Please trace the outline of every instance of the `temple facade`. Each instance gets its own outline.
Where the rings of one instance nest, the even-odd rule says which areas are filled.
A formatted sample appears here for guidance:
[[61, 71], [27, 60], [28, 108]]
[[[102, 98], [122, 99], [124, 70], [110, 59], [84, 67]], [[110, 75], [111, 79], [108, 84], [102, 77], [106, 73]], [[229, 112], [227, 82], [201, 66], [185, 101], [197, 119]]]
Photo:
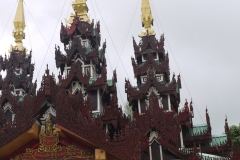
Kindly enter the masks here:
[[25, 37], [25, 24], [23, 0], [19, 0], [15, 18], [13, 34], [16, 43], [9, 48], [10, 56], [0, 56], [0, 70], [7, 73], [5, 78], [0, 77], [1, 102], [0, 115], [0, 160], [46, 160], [55, 159], [110, 160], [210, 160], [214, 159], [239, 160], [240, 156], [238, 149], [231, 145], [231, 140], [227, 119], [225, 119], [224, 134], [212, 135], [210, 117], [206, 108], [206, 124], [200, 125], [193, 125], [194, 112], [192, 102], [186, 101], [183, 108], [179, 108], [181, 83], [181, 75], [170, 74], [168, 53], [164, 50], [164, 34], [157, 40], [153, 25], [153, 18], [149, 0], [142, 0], [141, 8], [142, 12], [141, 16], [143, 29], [139, 35], [140, 43], [133, 38], [133, 52], [134, 56], [131, 60], [137, 84], [135, 87], [125, 78], [125, 90], [129, 104], [133, 112], [133, 119], [124, 114], [118, 103], [117, 86], [117, 72], [113, 71], [112, 79], [107, 79], [107, 65], [105, 56], [106, 42], [101, 42], [100, 22], [89, 21], [87, 0], [73, 0], [72, 6], [75, 11], [66, 22], [66, 24], [61, 23], [60, 40], [64, 47], [55, 46], [55, 64], [60, 71], [58, 75], [51, 74], [47, 66], [41, 82], [41, 86], [37, 90], [37, 81], [33, 82], [34, 66], [31, 61], [33, 53], [25, 48], [22, 41]]

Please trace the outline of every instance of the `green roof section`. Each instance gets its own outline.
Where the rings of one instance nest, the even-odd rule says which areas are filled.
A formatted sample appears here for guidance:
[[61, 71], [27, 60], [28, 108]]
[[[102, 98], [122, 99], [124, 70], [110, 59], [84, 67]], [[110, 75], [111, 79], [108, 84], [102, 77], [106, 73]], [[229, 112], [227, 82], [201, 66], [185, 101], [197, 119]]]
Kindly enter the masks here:
[[102, 50], [99, 50], [98, 53], [99, 53], [98, 56], [100, 60], [102, 57]]
[[109, 87], [113, 86], [113, 81], [111, 80], [107, 80], [107, 84]]
[[215, 160], [224, 159], [226, 158], [214, 155], [207, 154], [203, 153], [201, 156], [202, 159], [205, 160]]
[[158, 60], [155, 60], [155, 63], [159, 65], [160, 64], [162, 63]]
[[100, 114], [100, 112], [94, 112], [93, 114], [92, 112], [92, 117], [97, 118]]
[[133, 86], [134, 89], [136, 89], [136, 91], [140, 91], [139, 90], [138, 86]]
[[92, 78], [90, 78], [88, 82], [90, 85], [96, 81]]
[[152, 50], [152, 47], [149, 45], [146, 50], [146, 51], [151, 50]]
[[204, 125], [195, 125], [193, 126], [191, 134], [194, 135], [198, 135], [202, 133], [205, 133], [206, 132], [208, 127], [207, 124], [202, 124]]
[[21, 95], [18, 100], [18, 103], [22, 102], [24, 99]]
[[207, 124], [204, 124], [200, 125], [194, 125], [193, 128], [188, 131], [185, 131], [184, 136], [192, 136], [201, 135], [202, 133], [206, 133], [208, 128]]
[[212, 146], [220, 146], [224, 144], [226, 144], [227, 140], [227, 135], [225, 134], [221, 134], [223, 135], [212, 135], [212, 142], [209, 144]]
[[165, 87], [170, 87], [168, 86], [172, 83], [170, 82], [168, 83], [166, 83]]
[[86, 48], [86, 55], [87, 55], [91, 52], [91, 48], [89, 47], [90, 48]]
[[176, 92], [179, 93], [179, 90], [178, 83], [176, 83]]
[[144, 62], [139, 65], [142, 66], [143, 66], [147, 63], [145, 62]]

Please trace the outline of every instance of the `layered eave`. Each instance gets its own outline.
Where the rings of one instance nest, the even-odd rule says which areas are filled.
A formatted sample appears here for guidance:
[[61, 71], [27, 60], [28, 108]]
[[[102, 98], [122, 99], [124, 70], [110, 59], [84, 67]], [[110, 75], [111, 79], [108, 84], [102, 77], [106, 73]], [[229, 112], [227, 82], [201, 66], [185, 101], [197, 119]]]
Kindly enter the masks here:
[[100, 25], [99, 21], [95, 27], [93, 20], [91, 24], [90, 24], [86, 22], [82, 21], [80, 21], [78, 16], [76, 12], [72, 25], [71, 23], [70, 26], [63, 26], [63, 23], [61, 26], [60, 38], [62, 43], [64, 43], [64, 45], [67, 45], [70, 39], [75, 35], [81, 33], [81, 35], [83, 35], [87, 37], [90, 37], [96, 39], [96, 43], [99, 44], [101, 40], [100, 31]]
[[83, 60], [88, 61], [93, 61], [94, 64], [96, 64], [96, 66], [100, 67], [100, 63], [101, 64], [106, 62], [105, 56], [106, 42], [103, 44], [103, 48], [100, 50], [98, 50], [98, 47], [92, 48], [93, 49], [83, 48], [82, 46], [78, 39], [76, 38], [77, 37], [73, 38], [71, 49], [66, 49], [65, 47], [66, 54], [62, 54], [62, 53], [59, 47], [57, 49], [55, 46], [55, 55], [56, 65], [58, 69], [60, 67], [62, 74], [65, 66], [65, 64], [71, 65], [75, 62], [72, 60], [76, 57], [73, 57], [77, 54], [79, 54]]
[[155, 37], [155, 35], [147, 35], [142, 37], [140, 43], [139, 42], [139, 46], [136, 42], [134, 38], [133, 39], [133, 44], [135, 57], [136, 59], [143, 54], [151, 52], [157, 52], [161, 53], [164, 57], [165, 55], [164, 44], [165, 38], [164, 40], [164, 35], [161, 35], [160, 40], [160, 42], [158, 42], [158, 41]]
[[132, 57], [132, 64], [134, 71], [135, 78], [136, 77], [141, 76], [146, 74], [149, 69], [150, 68], [154, 69], [156, 72], [161, 74], [163, 73], [167, 74], [164, 76], [168, 81], [170, 73], [169, 68], [169, 62], [168, 55], [167, 53], [163, 60], [153, 60], [152, 56], [150, 55], [149, 54], [146, 58], [146, 61], [141, 64], [137, 64], [135, 60]]
[[[0, 69], [4, 71], [5, 70], [7, 70], [7, 74], [5, 78], [3, 79], [1, 75], [0, 78], [0, 88], [2, 88], [4, 84], [8, 85], [12, 85], [16, 88], [21, 88], [25, 90], [27, 92], [29, 91], [33, 93], [34, 95], [34, 92], [36, 89], [32, 83], [33, 74], [34, 68], [34, 64], [31, 63], [31, 55], [32, 53], [30, 51], [30, 55], [27, 56], [25, 49], [24, 51], [13, 50], [8, 58], [7, 59], [6, 54], [4, 59], [1, 55], [0, 58]], [[18, 68], [22, 70], [22, 73], [18, 75], [15, 73]]]
[[165, 95], [170, 94], [175, 96], [177, 100], [178, 101], [174, 102], [178, 104], [180, 101], [180, 97], [179, 90], [181, 87], [181, 83], [180, 76], [179, 76], [177, 81], [176, 82], [175, 75], [172, 77], [172, 81], [169, 83], [162, 82], [158, 82], [153, 72], [154, 71], [149, 71], [149, 73], [147, 77], [147, 81], [142, 85], [138, 87], [134, 87], [130, 84], [129, 80], [125, 80], [125, 91], [127, 94], [128, 100], [131, 105], [132, 100], [134, 99], [138, 99], [146, 96], [148, 91], [151, 86], [154, 86], [158, 91], [160, 93], [163, 95]]

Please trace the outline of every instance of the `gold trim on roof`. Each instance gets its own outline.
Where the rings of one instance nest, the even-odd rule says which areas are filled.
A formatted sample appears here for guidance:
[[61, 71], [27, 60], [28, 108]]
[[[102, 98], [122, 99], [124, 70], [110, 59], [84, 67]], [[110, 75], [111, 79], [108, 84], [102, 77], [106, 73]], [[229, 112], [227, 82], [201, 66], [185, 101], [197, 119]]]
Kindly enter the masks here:
[[53, 125], [51, 121], [51, 117], [49, 116], [46, 120], [45, 127], [41, 129], [40, 133], [39, 134], [39, 144], [38, 148], [26, 148], [26, 152], [18, 155], [13, 158], [10, 159], [12, 160], [16, 160], [39, 159], [43, 160], [44, 159], [64, 159], [62, 160], [71, 159], [85, 159], [94, 160], [94, 152], [87, 151], [79, 149], [77, 146], [71, 145], [65, 146], [60, 143], [59, 142], [59, 136], [55, 129], [54, 130]]

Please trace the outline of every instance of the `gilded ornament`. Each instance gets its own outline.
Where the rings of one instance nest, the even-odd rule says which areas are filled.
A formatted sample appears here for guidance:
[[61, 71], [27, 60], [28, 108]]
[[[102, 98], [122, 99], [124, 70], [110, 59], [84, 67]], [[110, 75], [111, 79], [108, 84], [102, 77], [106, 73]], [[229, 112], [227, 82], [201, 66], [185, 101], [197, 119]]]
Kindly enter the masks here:
[[141, 37], [149, 35], [154, 35], [156, 34], [154, 30], [154, 29], [151, 28], [151, 25], [153, 25], [153, 17], [151, 12], [151, 8], [150, 5], [149, 0], [142, 0], [141, 10], [142, 12], [141, 18], [142, 20], [142, 24], [144, 28], [140, 35], [138, 36]]

